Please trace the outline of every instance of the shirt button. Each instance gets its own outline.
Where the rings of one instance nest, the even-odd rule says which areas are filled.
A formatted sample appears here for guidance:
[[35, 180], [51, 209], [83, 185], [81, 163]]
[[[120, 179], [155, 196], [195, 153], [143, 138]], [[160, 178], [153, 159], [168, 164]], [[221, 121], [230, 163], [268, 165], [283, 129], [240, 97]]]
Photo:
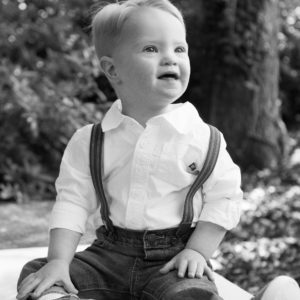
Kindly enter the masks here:
[[144, 157], [140, 157], [138, 160], [137, 164], [143, 167], [144, 167], [148, 166], [150, 162], [149, 159], [148, 159]]
[[143, 148], [145, 148], [147, 144], [148, 143], [144, 140], [143, 139], [140, 143], [140, 147]]
[[147, 174], [146, 173], [144, 169], [145, 168], [137, 167], [136, 170], [137, 175], [143, 177]]

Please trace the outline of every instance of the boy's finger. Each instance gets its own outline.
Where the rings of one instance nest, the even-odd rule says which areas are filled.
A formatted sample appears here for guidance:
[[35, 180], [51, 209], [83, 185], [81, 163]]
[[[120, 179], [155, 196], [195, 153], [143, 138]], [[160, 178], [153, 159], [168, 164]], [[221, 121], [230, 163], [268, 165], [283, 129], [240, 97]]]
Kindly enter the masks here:
[[185, 275], [188, 265], [188, 261], [187, 260], [184, 260], [180, 261], [180, 262], [178, 266], [178, 277], [183, 278]]
[[47, 279], [44, 280], [40, 282], [40, 283], [35, 290], [32, 295], [36, 298], [40, 297], [41, 294], [52, 286], [54, 285], [55, 281]]
[[159, 271], [160, 273], [164, 274], [168, 273], [171, 270], [175, 268], [175, 263], [173, 259], [171, 260], [164, 265]]
[[28, 294], [32, 292], [40, 282], [40, 279], [38, 278], [34, 278], [33, 280], [26, 285], [23, 285], [22, 289], [19, 289], [18, 296], [17, 294], [17, 299], [22, 299], [28, 296]]
[[33, 273], [29, 275], [19, 284], [18, 289], [18, 291], [22, 290], [24, 287], [28, 285], [36, 279], [36, 275], [37, 274]]
[[197, 268], [195, 276], [197, 278], [202, 278], [204, 270], [204, 268], [202, 264], [198, 263], [197, 266]]
[[78, 291], [70, 280], [65, 282], [64, 283], [64, 288], [65, 288], [67, 292], [75, 294], [79, 293], [78, 292]]
[[214, 274], [211, 268], [207, 266], [204, 268], [204, 273], [207, 275], [208, 279], [214, 282], [215, 281]]
[[197, 262], [195, 261], [190, 261], [188, 265], [188, 277], [190, 278], [194, 278], [197, 270]]

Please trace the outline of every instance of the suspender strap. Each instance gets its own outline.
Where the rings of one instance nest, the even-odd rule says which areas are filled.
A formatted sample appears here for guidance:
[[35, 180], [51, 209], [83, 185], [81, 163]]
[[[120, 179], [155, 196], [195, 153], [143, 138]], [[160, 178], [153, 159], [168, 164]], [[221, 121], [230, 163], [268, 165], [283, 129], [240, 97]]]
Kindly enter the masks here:
[[104, 134], [101, 127], [101, 123], [94, 124], [91, 132], [90, 151], [90, 166], [91, 176], [98, 200], [100, 203], [100, 209], [101, 217], [107, 229], [111, 232], [113, 232], [113, 226], [112, 222], [109, 217], [109, 210], [104, 191], [102, 181], [102, 162], [103, 140]]
[[193, 198], [196, 192], [200, 189], [211, 174], [216, 164], [220, 150], [221, 138], [220, 132], [213, 126], [209, 125], [210, 131], [210, 138], [208, 150], [205, 161], [201, 170], [191, 187], [187, 194], [184, 207], [183, 217], [178, 229], [177, 235], [182, 235], [190, 229], [193, 219], [194, 215], [193, 206]]

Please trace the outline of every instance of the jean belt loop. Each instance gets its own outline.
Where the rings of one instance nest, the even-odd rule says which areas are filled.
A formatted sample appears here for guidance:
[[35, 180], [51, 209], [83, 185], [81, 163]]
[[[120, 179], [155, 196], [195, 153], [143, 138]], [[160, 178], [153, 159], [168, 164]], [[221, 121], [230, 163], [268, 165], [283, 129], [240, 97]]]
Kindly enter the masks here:
[[188, 233], [191, 227], [191, 223], [180, 223], [179, 227], [176, 233], [176, 235], [178, 238], [182, 238], [186, 233]]

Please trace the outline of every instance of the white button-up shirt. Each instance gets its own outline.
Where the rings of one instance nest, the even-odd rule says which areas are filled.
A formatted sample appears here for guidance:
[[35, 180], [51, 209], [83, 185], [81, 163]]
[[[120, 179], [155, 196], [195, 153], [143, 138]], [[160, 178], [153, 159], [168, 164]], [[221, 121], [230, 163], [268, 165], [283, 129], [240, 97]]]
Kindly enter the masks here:
[[[105, 133], [104, 142], [104, 159], [103, 184], [110, 211], [110, 217], [114, 225], [124, 228], [138, 230], [149, 230], [170, 228], [178, 226], [182, 218], [184, 202], [187, 192], [197, 176], [196, 171], [201, 169], [207, 153], [210, 133], [208, 125], [203, 122], [194, 106], [189, 102], [173, 105], [174, 109], [167, 113], [153, 117], [147, 123], [145, 128], [133, 119], [122, 114], [122, 105], [120, 100], [116, 100], [104, 117], [102, 124], [102, 128]], [[102, 224], [99, 209], [100, 204], [96, 196], [90, 173], [89, 158], [90, 137], [92, 125], [88, 125], [76, 131], [67, 146], [62, 159], [59, 176], [56, 181], [57, 197], [51, 216], [50, 228], [66, 228], [77, 232], [84, 233], [88, 218], [92, 217], [96, 227]], [[215, 223], [227, 229], [231, 229], [237, 225], [240, 217], [240, 203], [242, 198], [240, 169], [233, 162], [226, 150], [226, 144], [222, 135], [220, 152], [215, 169], [204, 185], [202, 190], [195, 194], [193, 204], [194, 209], [193, 226], [200, 220]]]

